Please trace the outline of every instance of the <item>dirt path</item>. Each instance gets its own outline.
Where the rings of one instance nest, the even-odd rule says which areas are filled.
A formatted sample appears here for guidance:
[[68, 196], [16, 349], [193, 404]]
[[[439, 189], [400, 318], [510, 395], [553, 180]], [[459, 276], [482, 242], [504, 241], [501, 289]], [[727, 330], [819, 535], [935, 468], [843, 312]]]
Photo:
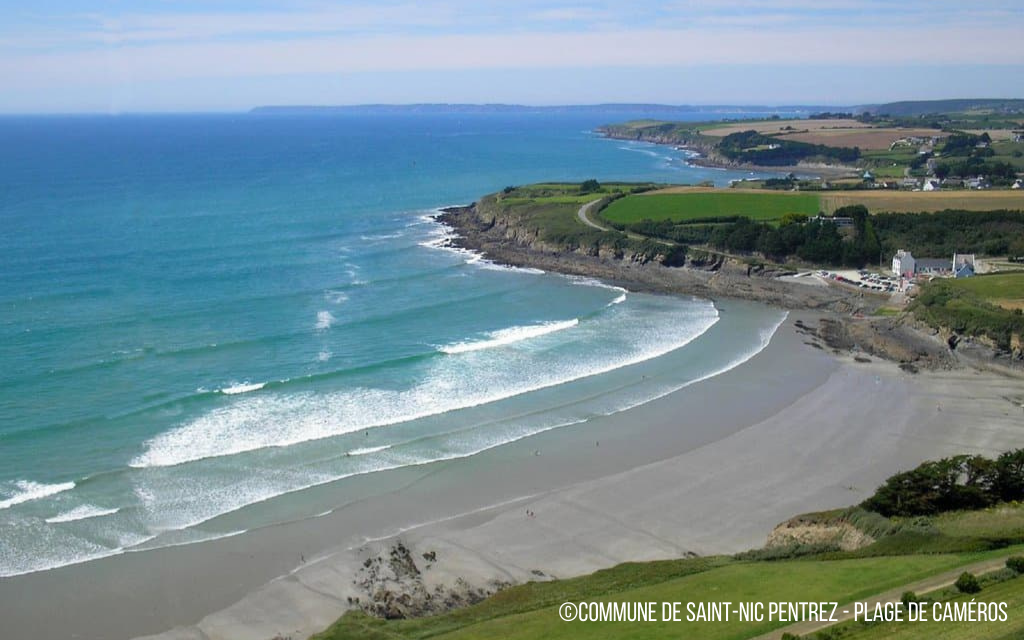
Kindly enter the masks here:
[[[878, 603], [898, 602], [904, 592], [911, 591], [920, 596], [953, 585], [959, 576], [965, 571], [979, 575], [1003, 568], [1009, 555], [962, 566], [898, 588], [858, 601], [864, 603], [870, 610]], [[751, 640], [779, 640], [785, 632], [800, 636], [810, 634], [838, 623], [835, 622], [823, 622], [809, 621], [795, 623], [756, 637]], [[836, 617], [840, 623], [854, 618], [854, 602], [839, 606]]]
[[[593, 228], [603, 231], [612, 231], [609, 228], [598, 224], [589, 218], [589, 212], [592, 207], [597, 204], [601, 200], [596, 200], [587, 203], [580, 207], [577, 215], [581, 222]], [[631, 232], [625, 231], [624, 234], [629, 238], [636, 240], [651, 240], [667, 246], [674, 246], [675, 243], [665, 240]]]
[[599, 225], [589, 219], [588, 215], [589, 209], [601, 201], [598, 199], [582, 205], [578, 211], [578, 218], [586, 225], [602, 231], [609, 231], [609, 229], [603, 226]]

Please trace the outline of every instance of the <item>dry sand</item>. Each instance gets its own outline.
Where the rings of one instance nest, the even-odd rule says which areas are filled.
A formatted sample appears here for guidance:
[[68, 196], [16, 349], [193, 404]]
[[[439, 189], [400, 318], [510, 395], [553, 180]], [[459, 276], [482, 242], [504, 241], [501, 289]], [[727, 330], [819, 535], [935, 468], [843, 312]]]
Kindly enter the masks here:
[[374, 495], [321, 518], [281, 525], [214, 542], [117, 557], [0, 582], [0, 611], [9, 637], [119, 639], [178, 627], [158, 638], [265, 640], [279, 634], [299, 639], [322, 629], [349, 607], [347, 597], [365, 596], [356, 585], [362, 563], [401, 539], [417, 557], [432, 550], [438, 559], [425, 574], [428, 585], [451, 584], [457, 576], [484, 588], [494, 579], [511, 582], [578, 575], [624, 561], [734, 552], [761, 546], [773, 526], [798, 513], [855, 504], [867, 496], [886, 476], [929, 458], [964, 452], [996, 453], [1024, 445], [1022, 408], [1009, 400], [1024, 393], [1022, 381], [969, 370], [909, 374], [886, 362], [859, 363], [806, 346], [792, 324], [798, 317], [813, 324], [816, 314], [791, 315], [762, 354], [734, 370], [633, 409], [495, 449], [456, 464], [443, 463], [371, 478]]

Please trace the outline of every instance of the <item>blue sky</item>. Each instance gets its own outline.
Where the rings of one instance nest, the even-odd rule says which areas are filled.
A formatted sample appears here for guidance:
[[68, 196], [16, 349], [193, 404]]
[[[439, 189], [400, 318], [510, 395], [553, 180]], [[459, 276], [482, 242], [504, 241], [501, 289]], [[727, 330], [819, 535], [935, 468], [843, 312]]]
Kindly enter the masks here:
[[1019, 0], [881, 2], [877, 0], [679, 0], [620, 2], [443, 0], [438, 2], [382, 1], [329, 2], [301, 0], [295, 2], [154, 0], [148, 1], [3, 0], [0, 15], [0, 112], [103, 112], [237, 110], [261, 104], [334, 104], [434, 102], [507, 102], [531, 104], [575, 104], [599, 102], [656, 102], [678, 104], [844, 104], [951, 97], [1024, 97], [1024, 11]]

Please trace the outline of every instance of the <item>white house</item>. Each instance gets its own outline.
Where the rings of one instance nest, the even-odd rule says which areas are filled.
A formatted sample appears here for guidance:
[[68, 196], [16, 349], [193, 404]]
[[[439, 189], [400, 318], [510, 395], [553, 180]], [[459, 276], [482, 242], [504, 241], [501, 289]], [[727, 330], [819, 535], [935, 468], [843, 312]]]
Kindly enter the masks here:
[[892, 271], [895, 276], [909, 278], [913, 278], [916, 270], [916, 262], [910, 251], [899, 249], [892, 260]]
[[969, 266], [972, 270], [975, 269], [975, 254], [964, 254], [954, 253], [952, 263], [952, 270], [955, 274], [960, 267]]
[[1019, 189], [1024, 188], [1024, 180], [1020, 179], [1017, 179], [1013, 184], [1010, 189]]
[[940, 185], [939, 181], [935, 180], [926, 180], [923, 185], [922, 190], [925, 191], [935, 191], [940, 189]]

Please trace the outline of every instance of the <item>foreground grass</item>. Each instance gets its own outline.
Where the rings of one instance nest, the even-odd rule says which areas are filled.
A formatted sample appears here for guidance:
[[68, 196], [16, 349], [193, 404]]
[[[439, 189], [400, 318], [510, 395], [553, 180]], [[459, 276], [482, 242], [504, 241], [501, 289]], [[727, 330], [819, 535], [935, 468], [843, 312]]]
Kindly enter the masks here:
[[[965, 602], [973, 600], [979, 602], [1004, 602], [1007, 606], [1007, 620], [1003, 622], [967, 622], [937, 621], [876, 623], [872, 624], [856, 623], [844, 623], [826, 631], [804, 636], [807, 640], [984, 640], [1020, 640], [1024, 635], [1024, 578], [1013, 578], [1008, 580], [987, 586], [980, 593], [972, 595], [960, 594], [941, 600], [953, 603]], [[930, 606], [926, 609], [931, 614], [933, 610]]]
[[612, 203], [601, 212], [601, 217], [612, 222], [631, 223], [643, 220], [670, 220], [680, 222], [698, 219], [742, 215], [758, 221], [771, 221], [780, 219], [785, 213], [797, 213], [812, 216], [818, 214], [820, 203], [819, 196], [815, 194], [779, 192], [752, 193], [721, 190], [717, 191], [696, 191], [689, 193], [658, 193], [624, 197]]
[[512, 587], [473, 607], [423, 619], [390, 621], [371, 618], [361, 613], [348, 613], [315, 640], [330, 640], [402, 638], [440, 638], [453, 639], [498, 638], [664, 638], [695, 637], [718, 640], [747, 638], [786, 625], [782, 623], [717, 622], [635, 623], [565, 623], [558, 617], [557, 606], [567, 601], [650, 602], [751, 602], [835, 600], [849, 602], [993, 555], [989, 552], [834, 560], [796, 560], [772, 562], [742, 562], [721, 557], [623, 565], [576, 579]]

